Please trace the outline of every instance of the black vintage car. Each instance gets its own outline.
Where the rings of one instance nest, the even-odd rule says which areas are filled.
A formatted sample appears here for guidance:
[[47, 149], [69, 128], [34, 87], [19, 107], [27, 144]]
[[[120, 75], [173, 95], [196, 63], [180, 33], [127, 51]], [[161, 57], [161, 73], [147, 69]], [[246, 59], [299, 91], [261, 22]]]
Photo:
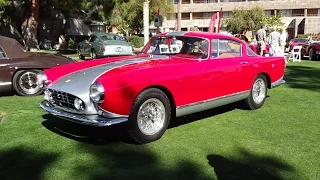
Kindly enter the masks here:
[[63, 64], [74, 63], [75, 60], [66, 57], [54, 55], [29, 52], [24, 50], [23, 46], [14, 39], [2, 36], [0, 36], [0, 94], [13, 91], [20, 95], [36, 95], [41, 94], [42, 90], [40, 85], [37, 80], [37, 76], [40, 71], [46, 69]]

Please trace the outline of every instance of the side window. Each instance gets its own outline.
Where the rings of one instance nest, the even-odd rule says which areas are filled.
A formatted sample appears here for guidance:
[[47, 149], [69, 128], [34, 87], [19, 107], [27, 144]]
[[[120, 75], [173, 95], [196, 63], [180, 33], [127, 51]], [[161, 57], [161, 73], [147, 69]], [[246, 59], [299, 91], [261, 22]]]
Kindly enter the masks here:
[[231, 40], [220, 39], [218, 45], [219, 53], [219, 57], [222, 58], [237, 57], [241, 57], [241, 44], [238, 42]]
[[6, 56], [5, 52], [1, 46], [0, 47], [0, 59], [5, 59], [6, 57]]
[[222, 39], [214, 39], [212, 42], [212, 58], [222, 58], [237, 57], [241, 57], [241, 44], [237, 42], [232, 40]]
[[97, 42], [97, 40], [98, 40], [96, 36], [92, 35], [90, 38], [89, 42]]

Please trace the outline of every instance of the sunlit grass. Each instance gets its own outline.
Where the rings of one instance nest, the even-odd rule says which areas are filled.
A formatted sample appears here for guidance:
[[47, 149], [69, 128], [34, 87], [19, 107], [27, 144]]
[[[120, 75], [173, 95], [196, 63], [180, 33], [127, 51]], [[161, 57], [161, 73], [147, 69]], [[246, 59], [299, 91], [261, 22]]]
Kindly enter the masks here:
[[33, 97], [5, 96], [0, 97], [0, 111], [5, 115], [0, 125], [0, 179], [118, 179], [265, 179], [316, 180], [320, 179], [320, 88], [320, 62], [312, 61], [303, 61], [299, 63], [289, 62], [285, 78], [287, 83], [268, 92], [269, 96], [261, 109], [253, 111], [239, 109], [237, 104], [230, 105], [185, 117], [176, 119], [175, 121], [160, 140], [146, 145], [136, 145], [128, 143], [125, 137], [121, 126], [101, 129], [82, 126], [67, 122], [48, 115], [37, 106], [43, 100], [42, 96]]

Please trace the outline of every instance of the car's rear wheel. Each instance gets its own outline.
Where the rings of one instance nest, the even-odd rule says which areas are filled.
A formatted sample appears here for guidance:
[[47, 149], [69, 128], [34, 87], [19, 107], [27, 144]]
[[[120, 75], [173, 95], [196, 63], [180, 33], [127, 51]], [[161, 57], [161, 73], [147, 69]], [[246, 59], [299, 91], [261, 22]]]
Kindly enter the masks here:
[[313, 55], [313, 50], [311, 47], [309, 50], [308, 56], [309, 54], [309, 60], [317, 60], [317, 56], [315, 55]]
[[23, 96], [30, 95], [38, 95], [42, 93], [42, 84], [39, 84], [37, 80], [37, 76], [39, 73], [39, 71], [37, 70], [24, 70], [16, 72], [13, 78], [13, 86], [16, 93]]
[[92, 59], [96, 59], [97, 57], [97, 55], [95, 49], [92, 49], [90, 53]]
[[129, 116], [129, 119], [126, 125], [127, 130], [132, 139], [136, 142], [141, 144], [150, 142], [154, 141], [158, 139], [163, 135], [167, 128], [170, 121], [171, 113], [171, 107], [170, 102], [168, 98], [165, 93], [158, 89], [154, 88], [150, 88], [140, 93], [135, 100], [133, 107]]
[[252, 110], [260, 108], [264, 103], [267, 96], [267, 81], [265, 76], [261, 74], [255, 78], [255, 79], [251, 89], [249, 97], [246, 100], [245, 98], [245, 103], [249, 109], [253, 109]]

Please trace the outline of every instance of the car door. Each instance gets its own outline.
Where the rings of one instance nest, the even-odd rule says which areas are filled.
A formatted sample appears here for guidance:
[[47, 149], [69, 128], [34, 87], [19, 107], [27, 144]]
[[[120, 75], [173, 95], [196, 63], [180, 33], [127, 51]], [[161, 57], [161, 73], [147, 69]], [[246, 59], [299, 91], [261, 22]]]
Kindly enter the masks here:
[[208, 73], [207, 86], [207, 91], [209, 91], [205, 93], [209, 95], [213, 98], [226, 97], [224, 96], [234, 95], [241, 92], [242, 87], [241, 83], [244, 75], [242, 71], [243, 71], [243, 66], [247, 62], [243, 62], [242, 53], [242, 44], [236, 41], [229, 39], [212, 39], [212, 46], [211, 57], [209, 61], [207, 61], [206, 72]]
[[102, 45], [102, 40], [98, 37], [96, 36], [93, 40], [91, 44], [92, 48], [96, 51], [97, 55], [102, 56], [104, 51], [103, 44]]
[[90, 53], [93, 48], [93, 43], [94, 41], [97, 37], [95, 35], [91, 35], [88, 41], [85, 41], [84, 45], [83, 43], [83, 47], [84, 53], [82, 53], [86, 56], [90, 56]]
[[11, 85], [11, 76], [9, 72], [9, 65], [11, 60], [7, 57], [5, 52], [3, 48], [0, 45], [0, 92], [3, 86], [5, 86]]

